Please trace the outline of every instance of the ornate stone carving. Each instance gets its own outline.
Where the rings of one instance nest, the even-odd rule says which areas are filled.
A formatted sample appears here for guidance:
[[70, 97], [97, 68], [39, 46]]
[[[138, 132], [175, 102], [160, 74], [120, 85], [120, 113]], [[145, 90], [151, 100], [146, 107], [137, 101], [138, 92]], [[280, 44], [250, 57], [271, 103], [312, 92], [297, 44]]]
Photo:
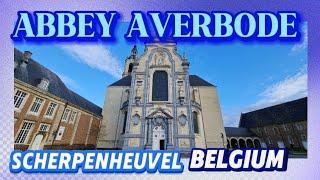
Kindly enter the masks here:
[[183, 114], [181, 115], [180, 115], [178, 119], [181, 126], [185, 126], [187, 121], [187, 117]]
[[160, 51], [155, 54], [152, 62], [150, 68], [159, 67], [166, 68], [170, 68], [170, 66], [168, 64], [167, 55], [162, 51]]
[[142, 83], [143, 82], [139, 81], [138, 80], [135, 94], [135, 100], [137, 104], [139, 104], [142, 96], [141, 87]]
[[134, 125], [138, 125], [140, 121], [140, 116], [136, 113], [132, 118], [132, 119]]

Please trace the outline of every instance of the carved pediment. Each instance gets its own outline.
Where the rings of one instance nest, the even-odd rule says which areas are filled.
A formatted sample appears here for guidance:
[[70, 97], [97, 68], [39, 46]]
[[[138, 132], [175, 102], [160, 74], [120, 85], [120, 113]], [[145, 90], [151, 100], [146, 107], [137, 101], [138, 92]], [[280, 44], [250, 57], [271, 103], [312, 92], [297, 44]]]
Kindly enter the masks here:
[[151, 112], [147, 117], [147, 119], [151, 119], [162, 118], [169, 119], [173, 119], [173, 117], [167, 112], [163, 109], [161, 108], [157, 108], [157, 109]]
[[168, 59], [168, 55], [162, 51], [158, 51], [160, 52], [155, 53], [152, 58], [151, 65], [150, 63], [150, 68], [170, 68], [170, 63]]

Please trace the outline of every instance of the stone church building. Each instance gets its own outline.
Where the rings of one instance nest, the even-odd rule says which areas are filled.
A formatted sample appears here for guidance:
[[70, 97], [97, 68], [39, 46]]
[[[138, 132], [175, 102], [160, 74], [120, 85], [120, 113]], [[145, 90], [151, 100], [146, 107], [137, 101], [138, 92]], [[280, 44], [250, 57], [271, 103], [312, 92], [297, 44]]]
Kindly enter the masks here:
[[119, 80], [108, 86], [105, 98], [105, 102], [102, 113], [103, 117], [97, 147], [101, 149], [151, 149], [155, 150], [172, 149], [179, 149], [183, 152], [189, 153], [192, 147], [202, 148], [221, 147], [226, 147], [227, 143], [216, 87], [198, 76], [189, 74], [189, 64], [188, 60], [177, 53], [177, 47], [175, 43], [155, 43], [146, 44], [143, 55], [139, 56], [136, 45], [131, 51], [131, 55], [125, 60], [125, 65], [122, 79]]

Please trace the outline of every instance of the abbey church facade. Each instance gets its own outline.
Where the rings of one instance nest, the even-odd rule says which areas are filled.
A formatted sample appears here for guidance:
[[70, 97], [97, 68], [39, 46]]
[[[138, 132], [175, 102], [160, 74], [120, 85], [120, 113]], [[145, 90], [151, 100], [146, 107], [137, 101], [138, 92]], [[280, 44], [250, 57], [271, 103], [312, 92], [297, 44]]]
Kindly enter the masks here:
[[194, 147], [202, 148], [219, 147], [226, 147], [226, 137], [216, 87], [198, 76], [189, 74], [189, 64], [188, 60], [177, 53], [177, 48], [175, 43], [151, 43], [145, 45], [144, 55], [139, 56], [136, 46], [131, 50], [131, 54], [125, 61], [125, 66], [122, 79], [119, 80], [108, 86], [105, 98], [105, 102], [102, 113], [103, 119], [101, 124], [97, 147], [101, 149], [151, 149], [155, 150], [170, 149], [179, 149], [185, 152], [190, 152], [190, 149]]

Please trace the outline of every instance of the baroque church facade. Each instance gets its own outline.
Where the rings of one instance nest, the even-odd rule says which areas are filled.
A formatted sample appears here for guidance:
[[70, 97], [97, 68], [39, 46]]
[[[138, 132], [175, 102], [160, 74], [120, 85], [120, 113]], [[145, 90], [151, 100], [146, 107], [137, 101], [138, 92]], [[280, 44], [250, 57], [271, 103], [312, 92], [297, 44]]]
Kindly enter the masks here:
[[105, 102], [102, 113], [103, 119], [101, 124], [97, 147], [101, 149], [151, 149], [155, 150], [172, 149], [179, 149], [180, 151], [188, 153], [192, 147], [202, 148], [221, 147], [226, 147], [227, 143], [216, 86], [215, 86], [195, 75], [189, 75], [189, 64], [188, 60], [177, 53], [177, 47], [175, 43], [155, 43], [146, 44], [143, 55], [139, 56], [136, 45], [131, 51], [131, 55], [125, 60], [125, 66], [122, 79], [108, 86], [105, 98]]

